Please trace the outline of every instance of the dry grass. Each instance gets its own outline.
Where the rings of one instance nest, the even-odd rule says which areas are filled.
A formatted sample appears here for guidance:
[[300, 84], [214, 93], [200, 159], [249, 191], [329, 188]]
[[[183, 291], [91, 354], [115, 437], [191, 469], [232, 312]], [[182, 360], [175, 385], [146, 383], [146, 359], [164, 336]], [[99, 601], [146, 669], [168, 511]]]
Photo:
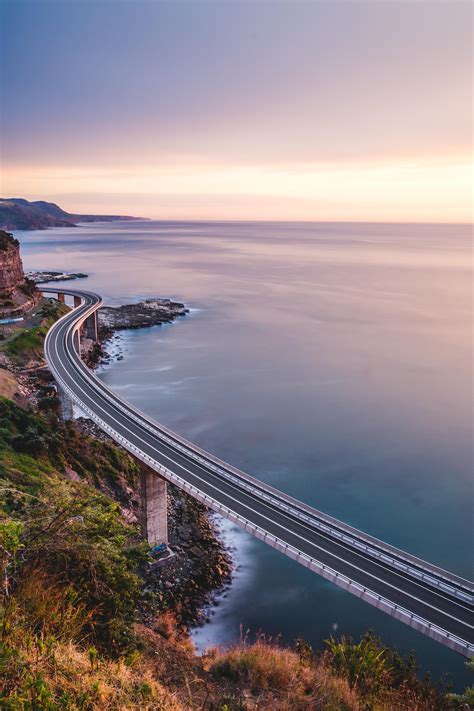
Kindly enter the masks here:
[[72, 641], [81, 638], [86, 624], [91, 623], [93, 618], [93, 612], [88, 611], [72, 587], [58, 584], [52, 576], [41, 570], [36, 569], [33, 574], [25, 576], [15, 594], [16, 602], [24, 617], [28, 622], [30, 628], [44, 636], [54, 635], [56, 639], [63, 641]]
[[56, 665], [62, 679], [58, 686], [62, 693], [70, 691], [71, 696], [89, 695], [92, 709], [116, 708], [145, 708], [153, 704], [154, 709], [166, 711], [182, 711], [182, 707], [173, 697], [152, 675], [150, 671], [142, 666], [139, 661], [129, 666], [123, 660], [113, 661], [108, 660], [91, 663], [89, 655], [70, 645], [58, 647], [55, 655]]
[[175, 614], [169, 610], [160, 614], [155, 620], [153, 626], [154, 631], [159, 634], [167, 640], [174, 640], [177, 638], [178, 634], [176, 619]]
[[98, 658], [94, 648], [82, 649], [72, 642], [65, 643], [23, 634], [16, 647], [17, 658], [11, 662], [8, 677], [8, 686], [0, 691], [0, 708], [7, 710], [21, 708], [65, 708], [69, 710], [84, 709], [99, 711], [106, 709], [153, 709], [157, 711], [185, 711], [176, 699], [152, 674], [139, 657], [128, 665], [123, 658], [116, 661]]
[[15, 396], [18, 392], [18, 386], [14, 375], [5, 369], [0, 367], [0, 396], [2, 396], [13, 400]]
[[260, 636], [254, 644], [248, 644], [244, 641], [226, 650], [214, 649], [209, 650], [205, 659], [205, 665], [215, 679], [227, 680], [237, 687], [246, 698], [251, 694], [255, 708], [277, 711], [315, 711], [320, 708], [329, 711], [356, 711], [360, 708], [356, 692], [351, 690], [346, 680], [335, 676], [324, 662], [305, 662], [295, 651], [275, 644]]

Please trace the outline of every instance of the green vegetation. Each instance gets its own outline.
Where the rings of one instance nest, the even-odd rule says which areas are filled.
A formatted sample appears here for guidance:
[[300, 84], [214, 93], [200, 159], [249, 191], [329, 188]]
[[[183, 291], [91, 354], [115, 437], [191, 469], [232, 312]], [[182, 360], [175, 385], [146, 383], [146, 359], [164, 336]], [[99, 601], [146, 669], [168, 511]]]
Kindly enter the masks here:
[[[102, 494], [87, 482], [98, 478], [102, 469], [106, 477], [136, 483], [138, 468], [134, 462], [111, 445], [92, 440], [78, 433], [70, 423], [64, 424], [58, 420], [54, 405], [45, 409], [44, 416], [18, 407], [10, 401], [0, 398], [0, 500], [0, 553], [2, 580], [0, 595], [0, 673], [3, 678], [0, 695], [0, 707], [5, 709], [102, 708], [101, 703], [121, 697], [133, 708], [146, 699], [165, 700], [168, 696], [157, 681], [148, 680], [128, 666], [133, 662], [138, 643], [133, 627], [136, 608], [142, 597], [142, 581], [137, 572], [148, 559], [148, 548], [140, 538], [137, 529], [123, 522], [118, 504]], [[86, 477], [85, 483], [66, 480], [61, 474], [72, 464]], [[179, 708], [171, 702], [162, 708]]]
[[[50, 327], [59, 317], [67, 312], [68, 307], [63, 304], [48, 299], [42, 306], [38, 313], [39, 321], [39, 325], [26, 329], [18, 329], [12, 337], [0, 347], [0, 348], [12, 361], [16, 366], [24, 366], [31, 360], [41, 361], [43, 358], [43, 351], [44, 339]], [[25, 285], [25, 290], [29, 287]]]
[[0, 708], [10, 711], [32, 709], [36, 711], [126, 709], [245, 711], [252, 709], [278, 711], [323, 709], [341, 711], [416, 709], [422, 711], [468, 708], [474, 693], [468, 689], [465, 695], [448, 694], [426, 680], [418, 680], [414, 657], [403, 658], [369, 633], [358, 644], [349, 639], [329, 640], [323, 652], [316, 654], [301, 638], [291, 649], [260, 636], [253, 644], [245, 640], [227, 650], [211, 649], [202, 660], [195, 656], [188, 638], [177, 628], [173, 611], [155, 616], [147, 602], [142, 574], [149, 559], [148, 550], [137, 529], [124, 521], [118, 503], [99, 489], [119, 499], [126, 487], [137, 488], [140, 469], [134, 459], [116, 447], [81, 434], [72, 423], [59, 421], [57, 398], [45, 397], [39, 400], [39, 412], [20, 408], [8, 399], [0, 398]]
[[7, 343], [3, 349], [6, 353], [15, 363], [19, 364], [23, 361], [25, 357], [31, 358], [33, 357], [40, 358], [42, 354], [44, 338], [48, 329], [44, 327], [40, 326], [32, 329], [20, 329], [11, 340]]
[[404, 658], [394, 649], [387, 647], [371, 632], [367, 632], [357, 644], [352, 639], [343, 637], [339, 640], [329, 639], [326, 644], [325, 657], [335, 673], [347, 679], [351, 688], [359, 691], [365, 699], [375, 702], [383, 699], [394, 705], [403, 701], [409, 708], [443, 708], [446, 690], [442, 685], [438, 687], [432, 685], [429, 674], [421, 681], [417, 675], [418, 669], [413, 653]]
[[336, 711], [358, 709], [358, 698], [356, 692], [351, 690], [345, 679], [336, 676], [326, 663], [309, 661], [301, 658], [297, 651], [284, 648], [260, 637], [254, 644], [241, 643], [227, 650], [211, 650], [207, 657], [207, 667], [214, 678], [231, 681], [236, 688], [241, 690], [249, 689], [253, 695], [262, 705], [256, 708], [266, 708], [281, 711], [292, 708], [310, 711], [319, 708]]
[[[59, 403], [57, 398], [42, 398], [39, 403], [43, 415], [19, 407], [9, 400], [0, 397], [0, 486], [3, 476], [13, 480], [19, 489], [28, 493], [38, 494], [37, 490], [31, 492], [30, 487], [39, 481], [46, 494], [51, 488], [55, 489], [58, 481], [68, 468], [72, 469], [88, 483], [98, 486], [106, 482], [113, 484], [121, 480], [136, 488], [140, 469], [136, 461], [113, 445], [84, 436], [74, 426], [71, 421], [63, 422], [58, 417]], [[56, 476], [51, 479], [53, 472]]]
[[7, 250], [10, 247], [19, 246], [19, 241], [15, 238], [14, 238], [13, 234], [7, 232], [3, 230], [0, 230], [0, 250], [3, 251]]
[[432, 685], [429, 675], [423, 680], [418, 679], [416, 662], [412, 654], [404, 658], [395, 650], [387, 647], [369, 631], [357, 644], [352, 639], [328, 640], [322, 652], [315, 654], [307, 643], [299, 639], [293, 649], [284, 648], [261, 636], [252, 644], [247, 644], [245, 640], [227, 650], [212, 649], [206, 657], [207, 668], [216, 679], [229, 679], [241, 689], [251, 689], [255, 697], [265, 699], [266, 704], [271, 696], [271, 708], [276, 710], [291, 709], [364, 709], [377, 710], [413, 709], [429, 711], [463, 708], [472, 696], [472, 689], [468, 689], [464, 695], [447, 694], [445, 687]]
[[21, 549], [21, 557], [17, 557], [18, 550], [6, 548], [8, 561], [14, 561], [15, 574], [8, 585], [20, 594], [31, 580], [50, 581], [54, 588], [67, 591], [67, 599], [79, 600], [84, 613], [83, 626], [77, 633], [112, 653], [126, 650], [134, 644], [131, 630], [135, 608], [140, 597], [140, 580], [135, 571], [147, 558], [145, 545], [137, 541], [138, 531], [122, 522], [117, 504], [86, 483], [66, 481], [60, 474], [73, 461], [82, 473], [87, 468], [88, 475], [94, 477], [102, 465], [106, 476], [136, 478], [135, 465], [129, 457], [118, 458], [115, 447], [80, 436], [72, 426], [61, 424], [52, 410], [47, 410], [49, 419], [21, 409], [5, 399], [0, 399], [0, 417], [4, 425], [0, 431], [0, 487], [3, 491], [2, 504], [3, 524], [7, 537], [15, 530]]

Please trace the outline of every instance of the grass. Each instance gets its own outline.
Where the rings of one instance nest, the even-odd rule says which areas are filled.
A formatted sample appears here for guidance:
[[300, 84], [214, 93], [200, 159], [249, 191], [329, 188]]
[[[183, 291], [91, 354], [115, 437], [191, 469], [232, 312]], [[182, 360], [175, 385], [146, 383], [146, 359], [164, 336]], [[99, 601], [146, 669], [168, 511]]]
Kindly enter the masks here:
[[13, 374], [4, 369], [0, 369], [0, 396], [2, 396], [11, 399], [18, 393], [18, 386], [15, 378]]
[[[140, 574], [148, 559], [147, 549], [136, 528], [124, 522], [117, 502], [97, 489], [108, 490], [119, 499], [124, 488], [138, 486], [139, 464], [115, 446], [94, 440], [78, 432], [73, 424], [59, 421], [53, 399], [39, 412], [21, 408], [4, 398], [0, 400], [0, 705], [5, 711], [69, 709], [147, 709], [170, 711], [202, 709], [206, 711], [402, 711], [437, 711], [468, 708], [474, 698], [472, 688], [463, 695], [450, 695], [427, 679], [419, 681], [414, 658], [401, 656], [369, 633], [357, 642], [345, 638], [328, 640], [324, 650], [317, 654], [301, 639], [290, 649], [260, 635], [252, 644], [246, 638], [228, 649], [211, 649], [202, 660], [194, 655], [190, 640], [179, 631], [172, 610], [151, 619], [140, 617], [138, 610], [150, 611], [144, 602], [144, 581]], [[83, 481], [69, 481], [63, 476], [67, 468], [75, 469]]]
[[[19, 596], [28, 578], [42, 579], [45, 574], [69, 590], [77, 593], [93, 617], [88, 617], [81, 634], [115, 654], [134, 645], [132, 630], [136, 606], [141, 597], [142, 581], [134, 571], [147, 560], [147, 545], [139, 539], [137, 529], [123, 521], [118, 504], [98, 491], [84, 475], [84, 482], [67, 481], [62, 474], [72, 462], [82, 475], [86, 473], [93, 480], [99, 478], [101, 466], [105, 477], [129, 481], [137, 477], [138, 467], [127, 454], [119, 456], [117, 448], [79, 434], [72, 425], [59, 422], [54, 411], [47, 410], [43, 415], [27, 411], [4, 399], [0, 399], [0, 490], [2, 494], [0, 508], [0, 532], [8, 530], [8, 526], [20, 525], [21, 561], [12, 580]], [[16, 553], [4, 546], [8, 559], [14, 561]]]
[[[59, 404], [55, 398], [44, 398], [52, 402], [52, 408], [45, 408], [41, 414], [25, 410], [5, 398], [0, 398], [0, 480], [3, 472], [23, 490], [28, 491], [30, 486], [36, 489], [39, 480], [48, 486], [48, 478], [56, 474], [54, 486], [67, 468], [71, 468], [82, 478], [91, 484], [98, 486], [106, 482], [111, 486], [121, 483], [136, 489], [140, 470], [139, 465], [131, 456], [118, 449], [115, 445], [93, 439], [79, 433], [71, 422], [62, 422], [57, 414]], [[117, 494], [123, 491], [122, 487], [117, 487]]]
[[43, 358], [43, 347], [45, 337], [51, 325], [62, 315], [67, 312], [68, 307], [63, 304], [50, 300], [46, 300], [43, 304], [39, 312], [39, 325], [29, 328], [19, 328], [10, 339], [3, 344], [0, 348], [11, 360], [17, 366], [25, 366], [30, 360], [41, 361]]
[[291, 708], [307, 711], [324, 708], [328, 711], [350, 711], [359, 709], [358, 697], [355, 691], [351, 690], [346, 680], [335, 675], [327, 664], [322, 662], [316, 664], [303, 659], [296, 651], [282, 647], [260, 636], [254, 644], [242, 642], [226, 650], [215, 649], [210, 651], [207, 657], [207, 667], [214, 678], [229, 680], [243, 691], [248, 689], [261, 706], [276, 711], [285, 711]]
[[71, 641], [62, 641], [50, 636], [38, 636], [19, 626], [17, 637], [8, 639], [12, 646], [1, 645], [0, 650], [1, 671], [4, 682], [0, 691], [0, 707], [5, 711], [17, 711], [21, 709], [50, 710], [57, 709], [99, 711], [106, 709], [153, 709], [157, 711], [187, 711], [176, 699], [175, 695], [168, 690], [154, 677], [151, 669], [144, 668], [140, 660], [108, 659], [97, 655], [94, 648], [81, 646]]
[[249, 689], [261, 705], [257, 708], [269, 708], [279, 711], [294, 709], [309, 711], [314, 709], [343, 710], [399, 711], [406, 709], [417, 711], [439, 711], [469, 707], [470, 700], [474, 699], [474, 690], [470, 688], [462, 695], [449, 694], [443, 686], [433, 685], [429, 676], [420, 680], [417, 675], [417, 667], [413, 655], [403, 657], [395, 650], [386, 646], [370, 632], [356, 642], [344, 637], [339, 640], [329, 639], [321, 653], [315, 654], [303, 640], [298, 640], [294, 648], [286, 648], [260, 635], [252, 645], [245, 639], [228, 649], [211, 649], [206, 658], [207, 669], [216, 679], [227, 680], [241, 690]]
[[6, 343], [3, 350], [15, 362], [19, 362], [24, 356], [41, 358], [44, 340], [47, 330], [44, 326], [29, 329], [22, 329], [17, 332], [12, 339]]

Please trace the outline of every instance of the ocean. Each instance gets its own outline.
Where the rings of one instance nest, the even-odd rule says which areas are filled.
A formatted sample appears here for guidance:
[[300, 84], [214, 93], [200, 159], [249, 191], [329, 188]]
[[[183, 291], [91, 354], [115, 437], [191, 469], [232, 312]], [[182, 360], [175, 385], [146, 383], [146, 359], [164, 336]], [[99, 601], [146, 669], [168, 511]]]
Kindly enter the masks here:
[[[186, 302], [191, 314], [170, 325], [122, 333], [119, 343], [124, 358], [101, 370], [100, 376], [121, 395], [159, 421], [236, 466], [342, 520], [465, 577], [472, 578], [472, 283], [470, 226], [457, 225], [233, 222], [164, 222], [96, 223], [39, 232], [18, 232], [25, 268], [82, 271], [90, 275], [76, 285], [102, 293], [107, 304], [118, 304], [155, 295]], [[405, 653], [413, 648], [423, 669], [449, 674], [457, 686], [470, 682], [462, 658], [339, 589], [226, 523], [225, 535], [236, 548], [236, 573], [233, 585], [216, 608], [210, 624], [194, 633], [197, 646], [230, 643], [248, 630], [291, 641], [301, 635], [317, 648], [331, 635], [359, 636], [369, 628]]]

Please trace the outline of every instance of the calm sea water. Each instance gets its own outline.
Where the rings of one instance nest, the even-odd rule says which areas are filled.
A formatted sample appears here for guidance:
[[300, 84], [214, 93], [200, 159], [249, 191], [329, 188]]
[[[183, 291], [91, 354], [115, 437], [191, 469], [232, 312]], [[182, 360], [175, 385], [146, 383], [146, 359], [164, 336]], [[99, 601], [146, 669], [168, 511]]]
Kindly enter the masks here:
[[[79, 285], [101, 292], [110, 304], [151, 296], [167, 296], [183, 301], [192, 308], [191, 315], [172, 325], [125, 333], [121, 344], [126, 357], [105, 370], [101, 377], [124, 397], [170, 427], [233, 464], [299, 498], [378, 537], [462, 575], [472, 577], [472, 286], [470, 228], [461, 226], [294, 223], [143, 223], [86, 225], [81, 228], [19, 233], [25, 267], [86, 271], [91, 276]], [[405, 651], [414, 648], [424, 668], [452, 674], [457, 686], [468, 680], [461, 658], [393, 620], [242, 533], [227, 530], [238, 546], [238, 570], [235, 584], [197, 640], [200, 645], [237, 639], [240, 627], [292, 640], [300, 634], [317, 646], [332, 633], [358, 636], [371, 626], [388, 642]]]

